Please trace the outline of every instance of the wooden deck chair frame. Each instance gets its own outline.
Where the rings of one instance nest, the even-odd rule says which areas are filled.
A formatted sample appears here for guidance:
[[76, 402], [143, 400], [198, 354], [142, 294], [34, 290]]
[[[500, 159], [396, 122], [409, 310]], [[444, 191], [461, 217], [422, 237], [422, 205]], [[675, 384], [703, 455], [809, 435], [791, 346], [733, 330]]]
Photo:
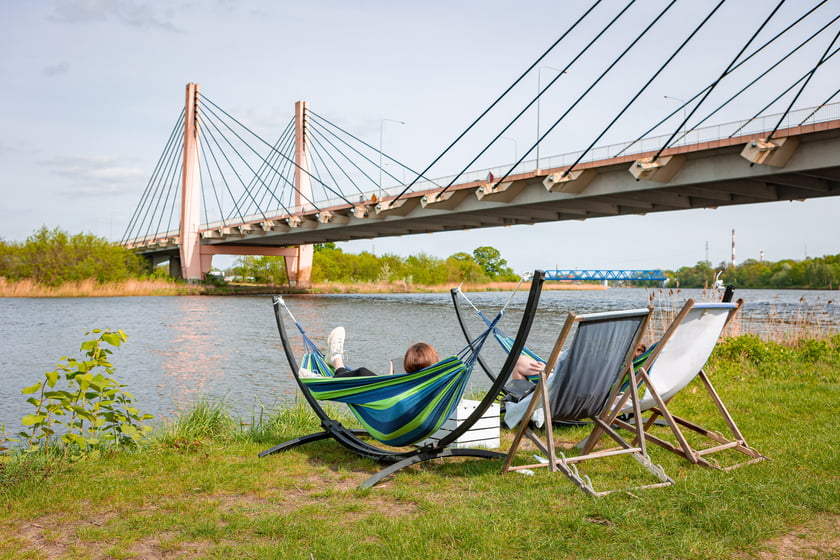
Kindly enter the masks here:
[[429, 460], [448, 457], [472, 457], [494, 459], [501, 459], [505, 457], [504, 453], [481, 448], [453, 448], [449, 446], [470, 429], [487, 411], [494, 403], [497, 395], [513, 370], [518, 355], [522, 350], [531, 328], [538, 304], [545, 275], [543, 271], [538, 270], [534, 273], [527, 301], [514, 344], [514, 350], [502, 366], [491, 388], [469, 416], [456, 428], [436, 442], [406, 451], [382, 448], [362, 440], [368, 434], [363, 430], [350, 429], [328, 415], [298, 376], [299, 366], [286, 330], [279, 303], [275, 297], [274, 306], [275, 317], [286, 357], [296, 382], [306, 402], [320, 420], [322, 431], [294, 438], [261, 452], [258, 456], [263, 457], [312, 442], [331, 438], [357, 455], [390, 464], [363, 482], [359, 488], [370, 488], [388, 476], [406, 467]]
[[[618, 396], [620, 388], [625, 382], [635, 386], [636, 380], [632, 365], [633, 354], [648, 325], [651, 308], [581, 315], [569, 314], [559, 334], [532, 398], [515, 435], [501, 471], [526, 470], [545, 467], [553, 472], [560, 471], [587, 494], [599, 497], [619, 490], [596, 491], [589, 477], [579, 473], [576, 464], [584, 461], [618, 455], [629, 454], [660, 481], [633, 488], [653, 488], [673, 485], [673, 480], [665, 474], [661, 467], [652, 463], [647, 453], [644, 430], [641, 426], [634, 428], [635, 440], [632, 444], [624, 439], [610, 424], [611, 405]], [[588, 417], [599, 431], [599, 436], [608, 435], [618, 446], [596, 451], [589, 450], [577, 456], [567, 457], [556, 449], [552, 427], [555, 415], [551, 408], [547, 372], [554, 370], [565, 342], [575, 326], [588, 322], [616, 320], [639, 316], [640, 321], [632, 338], [626, 348], [617, 349], [623, 354], [621, 363], [610, 385], [609, 394], [599, 412]], [[513, 459], [524, 437], [532, 441], [547, 457], [548, 461], [531, 464], [512, 466]], [[539, 403], [541, 404], [545, 420], [545, 438], [544, 442], [530, 427], [529, 421]], [[640, 412], [638, 400], [634, 394], [628, 394], [635, 409]], [[580, 338], [576, 336], [572, 343], [569, 353]], [[563, 420], [580, 420], [584, 418], [569, 418]], [[598, 437], [591, 440], [597, 442]]]
[[[668, 346], [690, 313], [714, 309], [729, 310], [719, 329], [711, 333], [715, 338], [708, 351], [709, 355], [724, 329], [743, 305], [742, 298], [734, 303], [697, 304], [693, 299], [688, 299], [650, 355], [638, 372], [639, 387], [648, 391], [650, 405], [644, 406], [642, 412], [651, 414], [642, 422], [629, 422], [620, 418], [620, 413], [629, 411], [627, 406], [628, 394], [622, 396], [612, 413], [609, 423], [636, 432], [642, 426], [647, 440], [686, 459], [694, 464], [726, 471], [767, 459], [764, 455], [750, 447], [712, 383], [709, 377], [702, 368], [708, 359], [708, 354], [704, 357], [696, 372], [680, 372], [685, 374], [681, 382], [669, 391], [670, 396], [662, 396], [656, 387], [657, 358]], [[699, 377], [709, 397], [724, 420], [731, 433], [729, 437], [674, 414], [669, 410], [669, 404], [695, 377]], [[706, 456], [726, 450], [734, 450], [746, 455], [750, 458], [743, 462], [723, 467], [714, 459]], [[676, 444], [651, 434], [651, 428], [661, 417], [675, 438]], [[712, 446], [696, 450], [685, 436], [683, 429], [696, 433], [710, 441]], [[586, 441], [584, 453], [592, 447], [591, 442]], [[643, 418], [636, 413], [633, 418]]]

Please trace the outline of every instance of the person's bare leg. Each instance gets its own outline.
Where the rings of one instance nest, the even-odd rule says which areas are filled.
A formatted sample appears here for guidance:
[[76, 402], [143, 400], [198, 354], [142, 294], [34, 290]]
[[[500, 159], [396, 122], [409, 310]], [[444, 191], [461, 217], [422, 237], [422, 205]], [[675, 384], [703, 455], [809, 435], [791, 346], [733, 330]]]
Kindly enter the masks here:
[[[331, 365], [336, 369], [344, 366], [343, 361], [343, 348], [345, 337], [345, 329], [340, 326], [333, 329], [330, 333], [327, 340], [327, 353], [326, 357], [327, 363]], [[340, 366], [336, 364], [336, 361], [341, 362]]]

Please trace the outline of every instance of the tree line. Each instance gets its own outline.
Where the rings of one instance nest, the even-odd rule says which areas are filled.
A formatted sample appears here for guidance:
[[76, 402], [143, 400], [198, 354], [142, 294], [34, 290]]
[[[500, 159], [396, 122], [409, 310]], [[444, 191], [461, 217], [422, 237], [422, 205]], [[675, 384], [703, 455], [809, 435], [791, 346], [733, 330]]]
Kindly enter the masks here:
[[[334, 243], [315, 244], [311, 281], [315, 283], [337, 282], [348, 283], [386, 283], [403, 282], [408, 284], [435, 285], [457, 282], [480, 283], [495, 281], [518, 281], [519, 275], [512, 270], [496, 248], [487, 246], [477, 248], [472, 253], [458, 252], [444, 259], [422, 253], [404, 258], [393, 254], [378, 256], [366, 251], [359, 254], [346, 253]], [[238, 260], [232, 271], [234, 276], [251, 279], [257, 283], [284, 284], [287, 280], [283, 257], [243, 257]]]
[[91, 279], [101, 283], [114, 282], [141, 277], [148, 274], [146, 265], [143, 258], [101, 237], [85, 233], [71, 235], [57, 228], [51, 230], [44, 226], [20, 243], [0, 241], [0, 276], [12, 281], [33, 280], [46, 286], [54, 286]]
[[[165, 275], [165, 270], [150, 271], [143, 258], [104, 238], [82, 233], [72, 235], [57, 228], [51, 229], [43, 226], [22, 242], [6, 242], [0, 239], [0, 276], [12, 281], [31, 280], [49, 286], [91, 279], [101, 283]], [[478, 247], [472, 253], [458, 252], [446, 258], [435, 257], [424, 253], [403, 257], [393, 254], [375, 255], [369, 252], [357, 254], [346, 253], [333, 242], [315, 245], [312, 279], [313, 283], [388, 283], [403, 282], [408, 284], [431, 285], [466, 282], [475, 284], [496, 281], [515, 281], [519, 278], [496, 248], [488, 246]], [[702, 261], [693, 266], [665, 272], [671, 284], [687, 288], [711, 287], [716, 279], [740, 288], [803, 289], [836, 289], [840, 283], [840, 254], [795, 261], [790, 259], [773, 262], [759, 262], [751, 259], [735, 266], [722, 263], [715, 267], [708, 261]], [[249, 257], [240, 258], [228, 273], [258, 283], [281, 285], [287, 282], [283, 257]]]
[[735, 266], [721, 263], [715, 268], [707, 261], [702, 261], [691, 267], [683, 267], [676, 271], [666, 273], [672, 283], [684, 288], [696, 288], [711, 287], [717, 278], [724, 283], [747, 289], [836, 289], [840, 280], [840, 254], [795, 261], [790, 259], [774, 262], [758, 261], [749, 259]]

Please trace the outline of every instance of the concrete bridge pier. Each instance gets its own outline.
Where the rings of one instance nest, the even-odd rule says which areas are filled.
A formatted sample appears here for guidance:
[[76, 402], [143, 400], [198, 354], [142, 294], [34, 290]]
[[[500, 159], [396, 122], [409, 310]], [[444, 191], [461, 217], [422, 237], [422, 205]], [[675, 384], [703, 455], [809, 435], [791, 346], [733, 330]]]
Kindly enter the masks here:
[[[228, 247], [202, 244], [202, 235], [200, 231], [200, 203], [201, 181], [199, 158], [200, 147], [199, 88], [198, 84], [190, 83], [186, 86], [185, 118], [181, 189], [181, 208], [179, 256], [170, 258], [170, 274], [190, 282], [201, 282], [212, 267], [212, 257], [216, 254], [284, 256], [290, 287], [304, 288], [310, 286], [313, 255], [313, 245], [285, 247], [238, 246]], [[310, 161], [307, 128], [307, 105], [305, 101], [298, 101], [295, 106], [295, 205], [298, 210], [304, 212], [311, 209], [312, 192], [310, 176]]]

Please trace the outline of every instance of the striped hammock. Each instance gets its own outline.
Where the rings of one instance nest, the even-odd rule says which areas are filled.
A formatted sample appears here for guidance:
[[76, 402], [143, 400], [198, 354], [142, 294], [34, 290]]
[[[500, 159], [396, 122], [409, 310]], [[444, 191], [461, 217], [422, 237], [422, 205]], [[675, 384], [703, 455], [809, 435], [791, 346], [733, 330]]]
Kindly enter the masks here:
[[[478, 314], [489, 328], [497, 341], [502, 347], [506, 354], [510, 353], [514, 342], [514, 338], [509, 336], [496, 325], [503, 314], [501, 311], [492, 322], [479, 310]], [[532, 351], [528, 347], [523, 347], [522, 354], [527, 356], [536, 361], [545, 364], [545, 360]], [[539, 374], [527, 377], [531, 382], [536, 383], [539, 381]]]
[[355, 377], [333, 377], [333, 369], [327, 364], [323, 354], [306, 335], [300, 325], [296, 323], [304, 338], [305, 353], [301, 366], [321, 376], [312, 378], [299, 378], [301, 382], [316, 399], [346, 403], [354, 415], [371, 436], [384, 444], [397, 447], [409, 445], [422, 441], [438, 431], [445, 421], [450, 417], [461, 400], [479, 351], [492, 329], [488, 329], [457, 355], [445, 359], [417, 372], [377, 376]]

